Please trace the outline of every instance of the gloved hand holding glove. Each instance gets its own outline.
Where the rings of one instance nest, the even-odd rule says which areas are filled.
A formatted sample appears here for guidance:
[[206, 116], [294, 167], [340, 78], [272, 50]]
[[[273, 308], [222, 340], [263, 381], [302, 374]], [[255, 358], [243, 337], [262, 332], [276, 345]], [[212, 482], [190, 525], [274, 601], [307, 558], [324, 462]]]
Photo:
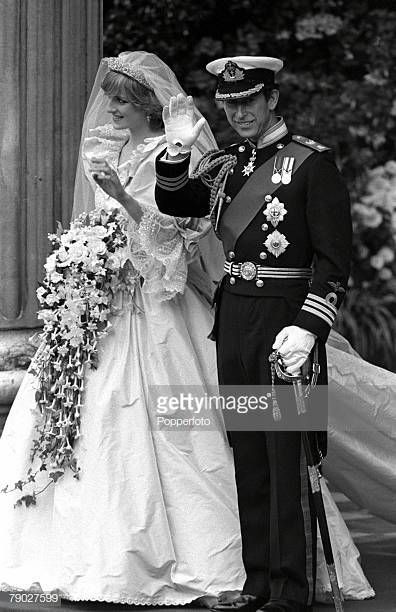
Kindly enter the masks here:
[[316, 339], [315, 334], [297, 326], [292, 325], [284, 328], [277, 334], [272, 348], [278, 351], [282, 358], [288, 374], [299, 374], [302, 367], [309, 355], [315, 343]]
[[169, 106], [163, 107], [163, 119], [167, 144], [167, 153], [172, 157], [180, 154], [185, 154], [190, 152], [193, 145], [197, 139], [202, 128], [206, 121], [202, 116], [194, 125], [194, 106], [192, 96], [185, 97], [182, 93], [170, 98]]

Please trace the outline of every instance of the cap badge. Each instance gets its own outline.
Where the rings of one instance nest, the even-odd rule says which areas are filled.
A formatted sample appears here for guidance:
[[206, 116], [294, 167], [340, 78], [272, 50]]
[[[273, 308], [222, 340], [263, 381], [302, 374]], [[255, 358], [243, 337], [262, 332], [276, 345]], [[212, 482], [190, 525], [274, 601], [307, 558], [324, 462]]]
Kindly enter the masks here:
[[225, 65], [224, 72], [223, 70], [222, 76], [223, 80], [227, 82], [241, 81], [245, 78], [245, 74], [244, 70], [240, 68], [237, 64], [229, 60]]

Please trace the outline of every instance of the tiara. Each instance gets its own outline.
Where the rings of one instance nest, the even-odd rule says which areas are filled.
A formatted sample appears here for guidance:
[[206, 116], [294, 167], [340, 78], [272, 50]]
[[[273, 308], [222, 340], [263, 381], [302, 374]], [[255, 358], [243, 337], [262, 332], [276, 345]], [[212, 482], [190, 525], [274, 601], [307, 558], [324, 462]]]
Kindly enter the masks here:
[[123, 61], [117, 57], [110, 57], [108, 58], [104, 58], [110, 70], [121, 73], [129, 77], [134, 79], [147, 88], [153, 91], [153, 89], [146, 79], [143, 72], [140, 70], [135, 68], [129, 64]]

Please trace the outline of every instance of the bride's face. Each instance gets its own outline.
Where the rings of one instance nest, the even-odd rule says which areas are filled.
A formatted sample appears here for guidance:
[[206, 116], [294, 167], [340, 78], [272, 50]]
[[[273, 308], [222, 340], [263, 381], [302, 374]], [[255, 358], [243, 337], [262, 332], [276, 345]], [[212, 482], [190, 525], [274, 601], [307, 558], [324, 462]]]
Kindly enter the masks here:
[[113, 125], [115, 129], [129, 129], [132, 133], [142, 127], [142, 122], [146, 123], [145, 111], [120, 96], [109, 96], [108, 112], [111, 114]]

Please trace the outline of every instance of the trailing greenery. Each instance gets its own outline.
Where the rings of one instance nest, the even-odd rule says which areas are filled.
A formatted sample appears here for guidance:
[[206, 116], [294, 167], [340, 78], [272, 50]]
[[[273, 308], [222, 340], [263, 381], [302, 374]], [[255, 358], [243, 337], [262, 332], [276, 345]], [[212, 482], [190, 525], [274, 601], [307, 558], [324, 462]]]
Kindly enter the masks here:
[[[387, 194], [384, 208], [374, 198], [378, 185], [368, 171], [374, 168], [384, 168], [388, 161], [395, 159], [396, 123], [396, 46], [393, 41], [396, 28], [396, 4], [388, 0], [256, 0], [105, 0], [105, 55], [114, 55], [124, 50], [143, 49], [156, 53], [173, 68], [186, 90], [193, 95], [203, 114], [207, 116], [220, 146], [233, 142], [235, 135], [228, 126], [222, 110], [213, 102], [214, 80], [204, 69], [207, 62], [221, 56], [250, 54], [279, 56], [285, 60], [285, 68], [280, 75], [281, 98], [280, 109], [292, 131], [311, 137], [333, 148], [338, 164], [347, 180], [352, 197], [355, 234], [354, 256], [351, 289], [338, 324], [339, 328], [366, 358], [391, 369], [396, 369], [395, 338], [395, 266], [391, 257], [395, 248], [394, 213], [396, 202]], [[387, 173], [388, 192], [393, 192], [396, 178]]]

